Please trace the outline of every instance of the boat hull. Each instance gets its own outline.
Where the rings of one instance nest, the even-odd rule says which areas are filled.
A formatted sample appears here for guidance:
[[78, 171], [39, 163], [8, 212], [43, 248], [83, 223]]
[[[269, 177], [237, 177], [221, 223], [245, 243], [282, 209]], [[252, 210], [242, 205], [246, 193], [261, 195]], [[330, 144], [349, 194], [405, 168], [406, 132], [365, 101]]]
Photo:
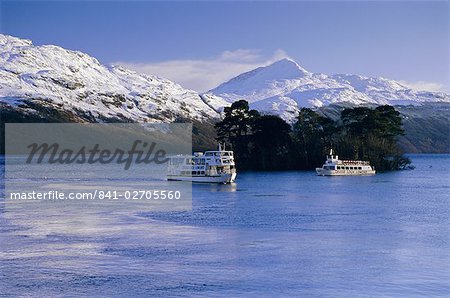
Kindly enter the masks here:
[[370, 176], [375, 175], [376, 171], [374, 170], [326, 170], [322, 168], [316, 168], [316, 171], [317, 175], [322, 176]]
[[188, 181], [198, 183], [212, 183], [225, 184], [234, 182], [236, 178], [237, 174], [235, 173], [232, 173], [228, 174], [224, 174], [212, 176], [192, 176], [172, 175], [168, 175], [167, 178], [170, 181]]

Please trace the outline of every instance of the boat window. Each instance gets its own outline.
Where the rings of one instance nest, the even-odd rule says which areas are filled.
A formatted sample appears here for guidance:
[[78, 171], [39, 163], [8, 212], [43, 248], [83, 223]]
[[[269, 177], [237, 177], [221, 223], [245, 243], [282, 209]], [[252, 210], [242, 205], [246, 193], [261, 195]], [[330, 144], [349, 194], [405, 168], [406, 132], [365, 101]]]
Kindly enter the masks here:
[[173, 165], [178, 165], [182, 162], [180, 162], [180, 158], [171, 158], [170, 160], [170, 164]]
[[362, 170], [362, 167], [358, 167], [359, 170]]

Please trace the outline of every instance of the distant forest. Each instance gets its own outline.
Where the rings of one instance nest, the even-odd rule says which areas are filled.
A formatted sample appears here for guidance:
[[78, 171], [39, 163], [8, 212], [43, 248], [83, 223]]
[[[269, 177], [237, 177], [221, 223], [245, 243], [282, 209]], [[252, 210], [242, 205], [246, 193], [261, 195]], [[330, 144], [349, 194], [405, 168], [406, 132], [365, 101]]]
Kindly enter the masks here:
[[368, 160], [379, 171], [387, 171], [403, 169], [410, 165], [410, 160], [404, 156], [398, 145], [397, 138], [404, 134], [400, 113], [393, 107], [388, 105], [380, 106], [374, 108], [362, 107], [347, 108], [342, 111], [339, 118], [334, 120], [325, 116], [321, 115], [309, 108], [301, 108], [295, 124], [290, 125], [278, 116], [270, 115], [261, 115], [258, 111], [249, 109], [249, 105], [246, 100], [235, 101], [231, 106], [224, 109], [224, 119], [215, 125], [218, 141], [231, 145], [234, 151], [238, 169], [243, 170], [311, 170], [322, 165], [328, 152], [331, 148], [343, 159]]

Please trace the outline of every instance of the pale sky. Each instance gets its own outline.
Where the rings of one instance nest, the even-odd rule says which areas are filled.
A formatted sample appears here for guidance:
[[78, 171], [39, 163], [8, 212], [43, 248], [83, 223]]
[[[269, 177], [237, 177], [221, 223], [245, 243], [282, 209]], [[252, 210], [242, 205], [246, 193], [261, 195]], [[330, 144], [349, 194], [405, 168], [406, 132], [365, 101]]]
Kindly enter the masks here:
[[284, 57], [292, 58], [309, 71], [329, 74], [346, 73], [383, 77], [398, 80], [421, 89], [449, 91], [449, 38], [449, 1], [380, 1], [315, 2], [299, 1], [274, 2], [268, 1], [172, 1], [168, 2], [148, 1], [48, 1], [4, 1], [0, 1], [0, 32], [32, 40], [36, 44], [52, 44], [88, 53], [106, 64], [120, 64], [139, 71], [168, 78], [197, 91], [205, 91], [236, 75]]

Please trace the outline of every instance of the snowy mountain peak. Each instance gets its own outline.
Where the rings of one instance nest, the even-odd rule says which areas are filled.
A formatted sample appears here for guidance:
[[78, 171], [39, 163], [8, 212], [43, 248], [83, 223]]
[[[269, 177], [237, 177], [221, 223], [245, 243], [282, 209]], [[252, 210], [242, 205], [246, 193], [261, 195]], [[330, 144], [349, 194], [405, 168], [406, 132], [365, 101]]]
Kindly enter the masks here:
[[225, 101], [232, 102], [240, 99], [244, 99], [250, 102], [255, 102], [262, 99], [282, 93], [286, 90], [291, 89], [298, 84], [298, 80], [304, 80], [312, 75], [290, 58], [285, 58], [266, 66], [260, 67], [248, 72], [242, 74], [230, 80], [207, 92], [224, 97]]
[[261, 68], [266, 72], [270, 72], [278, 75], [278, 79], [289, 79], [296, 78], [300, 76], [308, 75], [310, 73], [305, 69], [303, 68], [293, 60], [289, 58], [284, 58], [275, 62], [270, 65]]
[[[214, 103], [232, 102], [243, 99], [248, 101], [251, 107], [265, 113], [276, 114], [291, 122], [295, 120], [299, 110], [303, 107], [317, 108], [331, 104], [346, 103], [356, 105], [372, 104], [379, 105], [383, 104], [400, 105], [419, 105], [423, 102], [450, 102], [450, 96], [442, 92], [430, 92], [413, 90], [396, 81], [380, 77], [369, 77], [347, 74], [330, 75], [308, 72], [291, 59], [286, 58], [264, 67], [260, 67], [240, 75], [222, 84], [202, 96], [214, 99]], [[219, 110], [219, 106], [215, 106], [215, 110]]]
[[32, 45], [32, 41], [30, 40], [17, 38], [17, 37], [10, 36], [8, 35], [0, 34], [0, 47], [2, 47], [2, 49], [9, 49], [13, 47], [30, 46]]

